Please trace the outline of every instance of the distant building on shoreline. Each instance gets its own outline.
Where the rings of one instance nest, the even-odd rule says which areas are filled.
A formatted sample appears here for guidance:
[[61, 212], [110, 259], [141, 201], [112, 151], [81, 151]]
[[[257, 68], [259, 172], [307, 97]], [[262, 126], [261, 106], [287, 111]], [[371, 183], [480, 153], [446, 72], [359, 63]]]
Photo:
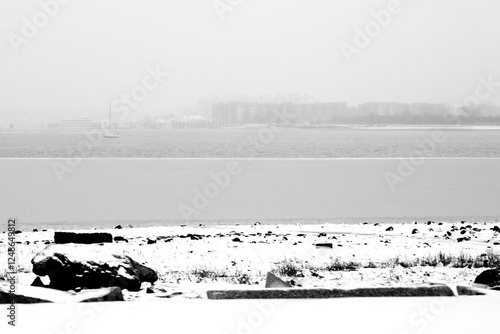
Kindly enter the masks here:
[[[282, 102], [278, 103], [270, 102], [254, 102], [232, 101], [213, 104], [212, 119], [214, 123], [249, 124], [269, 124], [275, 122], [277, 116], [284, 117], [292, 124], [417, 124], [446, 124], [451, 122], [446, 115], [457, 112], [455, 107], [441, 103], [409, 103], [375, 102], [362, 103], [356, 107], [349, 107], [346, 102], [304, 103]], [[471, 107], [461, 107], [464, 123], [500, 123], [500, 107], [488, 104]]]
[[60, 128], [63, 129], [91, 129], [98, 128], [98, 122], [94, 121], [92, 121], [90, 117], [75, 117], [77, 118], [66, 120], [61, 120], [59, 124]]

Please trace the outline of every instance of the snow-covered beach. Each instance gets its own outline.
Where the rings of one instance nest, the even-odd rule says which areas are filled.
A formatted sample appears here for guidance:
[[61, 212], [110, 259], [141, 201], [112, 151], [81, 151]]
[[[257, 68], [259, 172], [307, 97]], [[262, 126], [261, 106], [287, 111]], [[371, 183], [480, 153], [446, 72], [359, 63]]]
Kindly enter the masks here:
[[[152, 286], [145, 282], [142, 291], [125, 293], [126, 300], [154, 297], [145, 293], [147, 288], [157, 294], [180, 292], [191, 298], [201, 297], [195, 292], [212, 288], [242, 286], [263, 286], [267, 272], [271, 271], [293, 286], [302, 287], [352, 287], [395, 286], [431, 283], [465, 284], [469, 286], [481, 271], [498, 264], [500, 253], [500, 230], [494, 223], [461, 221], [455, 222], [437, 222], [430, 221], [389, 225], [370, 222], [355, 224], [285, 225], [236, 225], [188, 227], [184, 226], [106, 229], [96, 231], [111, 233], [114, 239], [112, 243], [86, 245], [68, 244], [77, 247], [93, 247], [120, 254], [125, 254], [158, 272], [159, 280]], [[37, 277], [31, 271], [31, 259], [40, 251], [54, 242], [54, 230], [35, 231], [16, 234], [20, 283], [28, 285]], [[5, 243], [0, 243], [0, 256], [6, 257], [7, 247]], [[7, 271], [2, 262], [0, 273]], [[97, 232], [94, 230], [83, 230], [79, 232]]]

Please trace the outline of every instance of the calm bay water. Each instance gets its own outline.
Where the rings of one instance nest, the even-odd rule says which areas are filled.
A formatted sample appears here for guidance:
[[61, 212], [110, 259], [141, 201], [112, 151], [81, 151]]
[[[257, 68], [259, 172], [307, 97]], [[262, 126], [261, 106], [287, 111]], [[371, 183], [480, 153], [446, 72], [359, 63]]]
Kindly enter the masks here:
[[435, 157], [500, 157], [500, 129], [472, 130], [444, 130], [445, 137], [442, 142], [432, 144], [433, 133], [438, 130], [424, 129], [277, 129], [273, 131], [263, 128], [247, 129], [179, 130], [129, 130], [121, 131], [122, 137], [118, 139], [105, 139], [97, 145], [78, 145], [83, 141], [87, 141], [85, 133], [66, 133], [58, 131], [8, 131], [4, 130], [0, 132], [0, 157], [23, 158], [50, 157], [54, 158], [69, 157], [122, 158], [126, 157], [145, 158], [192, 158], [196, 157], [211, 158], [255, 157], [260, 158], [317, 158], [340, 157], [403, 157], [412, 156]]
[[[0, 182], [3, 190], [0, 195], [2, 221], [12, 216], [19, 218], [19, 229], [64, 227], [71, 228], [113, 227], [117, 224], [139, 226], [197, 224], [246, 224], [259, 221], [263, 224], [293, 223], [380, 222], [403, 222], [435, 220], [480, 220], [491, 221], [500, 217], [500, 159], [427, 159], [392, 190], [385, 176], [386, 172], [397, 173], [401, 159], [337, 159], [315, 160], [279, 159], [85, 159], [59, 180], [53, 168], [55, 162], [64, 163], [66, 159], [0, 159]], [[214, 175], [219, 175], [233, 163], [238, 163], [239, 173], [225, 180], [223, 187], [215, 187]], [[187, 206], [193, 209], [185, 215]]]
[[[23, 231], [33, 228], [87, 228], [112, 227], [118, 224], [138, 226], [220, 224], [250, 224], [258, 220], [263, 224], [385, 222], [444, 220], [498, 221], [500, 214], [498, 203], [500, 196], [500, 160], [473, 159], [427, 160], [392, 192], [384, 175], [387, 171], [397, 173], [400, 159], [352, 160], [293, 160], [299, 158], [392, 158], [407, 157], [500, 158], [500, 129], [444, 129], [444, 141], [432, 141], [437, 129], [289, 129], [272, 132], [268, 129], [247, 129], [182, 130], [123, 130], [121, 139], [105, 139], [97, 145], [80, 145], [87, 140], [85, 133], [69, 133], [49, 131], [0, 131], [0, 158], [28, 158], [27, 160], [0, 160], [0, 183], [5, 191], [1, 192], [2, 215], [19, 217]], [[172, 160], [168, 159], [136, 160], [84, 160], [59, 180], [54, 170], [54, 161], [66, 164], [68, 159], [79, 156], [93, 158], [238, 158], [242, 171], [209, 205], [189, 220], [183, 219], [179, 209], [180, 204], [192, 205], [196, 189], [201, 191], [212, 179], [210, 175], [226, 169], [226, 160]], [[249, 158], [285, 158], [290, 160], [254, 160]], [[52, 158], [56, 160], [33, 160], [29, 158]]]

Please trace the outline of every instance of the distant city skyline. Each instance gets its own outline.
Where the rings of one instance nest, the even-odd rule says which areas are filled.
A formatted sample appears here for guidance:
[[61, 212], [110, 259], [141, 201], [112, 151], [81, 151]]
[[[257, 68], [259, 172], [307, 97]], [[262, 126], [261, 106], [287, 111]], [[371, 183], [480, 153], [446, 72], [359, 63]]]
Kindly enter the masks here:
[[[213, 96], [209, 98], [202, 98], [188, 108], [175, 111], [159, 111], [155, 114], [143, 114], [139, 112], [132, 113], [124, 117], [118, 113], [112, 113], [114, 124], [142, 124], [168, 121], [173, 120], [195, 121], [204, 119], [218, 123], [253, 123], [251, 114], [268, 113], [267, 111], [272, 109], [281, 113], [295, 116], [298, 122], [315, 122], [326, 123], [334, 118], [338, 119], [367, 117], [368, 116], [427, 116], [436, 118], [456, 111], [463, 106], [459, 104], [455, 104], [420, 102], [409, 103], [387, 102], [366, 102], [355, 105], [338, 101], [321, 102], [306, 94], [285, 94], [252, 96], [240, 94], [236, 95]], [[68, 116], [64, 113], [45, 114], [44, 118], [39, 117], [36, 113], [14, 113], [0, 113], [0, 128], [17, 127], [42, 128], [51, 127], [65, 120], [84, 118], [96, 124], [108, 124], [108, 113], [100, 114], [93, 117], [89, 114]], [[477, 117], [500, 117], [500, 107], [490, 101], [485, 102], [466, 108], [468, 113]], [[235, 107], [238, 111], [239, 117], [237, 121], [230, 114], [236, 112]], [[254, 123], [265, 123], [262, 118]], [[222, 117], [221, 111], [224, 111], [226, 116]]]
[[[223, 15], [213, 7], [213, 2], [196, 0], [152, 2], [147, 5], [130, 0], [68, 2], [60, 7], [47, 24], [36, 23], [33, 18], [47, 16], [46, 11], [38, 2], [1, 2], [0, 7], [0, 33], [3, 51], [0, 55], [0, 113], [19, 113], [41, 118], [87, 116], [96, 118], [106, 114], [109, 102], [121, 99], [125, 95], [134, 95], [137, 103], [133, 112], [143, 115], [177, 112], [187, 108], [202, 96], [291, 92], [305, 92], [321, 102], [342, 101], [352, 104], [374, 101], [449, 103], [459, 103], [475, 91], [479, 77], [492, 76], [495, 82], [500, 82], [500, 49], [497, 42], [500, 25], [497, 15], [500, 3], [495, 0], [477, 2], [448, 0], [398, 1], [397, 13], [380, 26], [380, 15], [388, 9], [389, 0], [325, 1], [321, 0], [301, 1], [277, 0], [270, 2], [245, 2]], [[500, 104], [500, 89], [496, 90], [488, 99]], [[380, 27], [375, 33], [366, 32], [368, 26]], [[353, 53], [346, 59], [346, 44]]]
[[[190, 114], [191, 111], [200, 107], [203, 103], [232, 102], [242, 102], [246, 101], [253, 102], [261, 101], [261, 97], [269, 97], [269, 102], [278, 101], [280, 96], [307, 96], [309, 103], [345, 103], [348, 107], [357, 108], [363, 104], [372, 103], [387, 103], [410, 104], [442, 104], [450, 106], [457, 106], [461, 105], [460, 101], [452, 102], [448, 103], [443, 101], [438, 102], [422, 101], [401, 102], [386, 100], [370, 100], [354, 103], [355, 102], [332, 100], [317, 100], [314, 96], [307, 94], [264, 94], [255, 96], [240, 94], [215, 95], [208, 97], [204, 97], [191, 101], [185, 105], [178, 108], [173, 108], [157, 109], [146, 111], [137, 110], [130, 113], [133, 119], [139, 119], [148, 116], [152, 117], [173, 114], [180, 117], [184, 114]], [[90, 117], [94, 119], [102, 118], [106, 118], [108, 114], [109, 103], [104, 105], [102, 110], [89, 110], [81, 112], [77, 110], [28, 110], [22, 109], [0, 110], [0, 123], [7, 118], [17, 118], [44, 119], [48, 121], [55, 121], [63, 118], [70, 119], [77, 117]], [[487, 105], [500, 106], [500, 104], [490, 100], [486, 100], [477, 105]], [[285, 99], [280, 102], [287, 102]], [[113, 113], [115, 116], [120, 114]], [[288, 101], [298, 103], [297, 101]]]

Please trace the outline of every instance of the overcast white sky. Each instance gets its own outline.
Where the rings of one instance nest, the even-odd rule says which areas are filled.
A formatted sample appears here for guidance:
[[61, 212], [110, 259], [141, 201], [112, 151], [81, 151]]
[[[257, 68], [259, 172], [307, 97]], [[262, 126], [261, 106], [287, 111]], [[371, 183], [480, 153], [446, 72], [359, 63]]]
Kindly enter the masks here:
[[[459, 103], [479, 85], [476, 77], [492, 75], [500, 82], [500, 2], [496, 0], [401, 0], [402, 12], [392, 17], [392, 22], [348, 63], [341, 52], [341, 42], [353, 43], [356, 26], [362, 29], [373, 19], [370, 12], [385, 9], [391, 0], [243, 0], [221, 20], [213, 5], [215, 0], [72, 0], [61, 6], [57, 14], [16, 52], [9, 40], [9, 33], [21, 34], [24, 16], [33, 22], [33, 15], [41, 11], [39, 1], [0, 0], [0, 112], [36, 112], [44, 115], [64, 112], [68, 116], [86, 115], [97, 117], [107, 112], [108, 103], [142, 82], [148, 65], [170, 71], [170, 76], [141, 103], [137, 110], [146, 114], [165, 114], [193, 103], [199, 98], [215, 95], [244, 94], [307, 93], [322, 101], [341, 101], [353, 103], [375, 101], [415, 102], [419, 101]], [[493, 97], [493, 102], [500, 103], [500, 87]]]

